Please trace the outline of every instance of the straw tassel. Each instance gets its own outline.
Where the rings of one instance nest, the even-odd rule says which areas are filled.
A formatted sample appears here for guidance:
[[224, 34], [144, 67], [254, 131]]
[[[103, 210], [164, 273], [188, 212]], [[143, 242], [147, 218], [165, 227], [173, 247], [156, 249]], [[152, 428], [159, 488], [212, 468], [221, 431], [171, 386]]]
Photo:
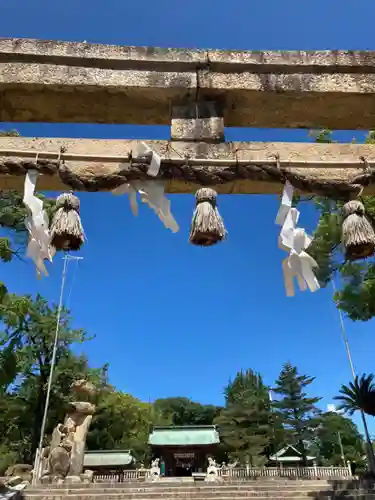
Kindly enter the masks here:
[[226, 238], [227, 232], [225, 228], [223, 220], [218, 211], [216, 204], [217, 193], [212, 188], [201, 188], [196, 193], [196, 208], [192, 220], [189, 239], [192, 244], [202, 246], [211, 246]]
[[373, 255], [375, 251], [375, 235], [373, 227], [365, 215], [365, 209], [363, 204], [357, 200], [351, 200], [344, 205], [342, 209], [343, 220], [342, 227], [342, 243], [344, 244], [346, 252], [346, 258], [349, 260], [357, 260], [369, 257]]
[[63, 193], [56, 200], [56, 206], [57, 210], [55, 214], [50, 228], [51, 240], [51, 245], [57, 249], [55, 250], [74, 251], [78, 251], [84, 242], [84, 233], [79, 213], [80, 211], [80, 200], [72, 193]]

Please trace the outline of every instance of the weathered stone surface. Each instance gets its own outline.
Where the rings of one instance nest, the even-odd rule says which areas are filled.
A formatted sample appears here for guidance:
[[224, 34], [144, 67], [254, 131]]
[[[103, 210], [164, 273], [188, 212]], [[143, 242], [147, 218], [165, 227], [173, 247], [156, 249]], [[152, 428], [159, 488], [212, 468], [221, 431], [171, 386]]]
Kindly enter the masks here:
[[69, 475], [74, 476], [78, 476], [82, 473], [83, 469], [84, 455], [86, 443], [86, 439], [87, 435], [92, 419], [92, 414], [88, 415], [85, 415], [84, 420], [77, 425], [74, 434], [73, 446], [71, 451], [70, 462]]
[[64, 480], [64, 484], [78, 484], [82, 482], [80, 477], [78, 476], [68, 475]]
[[9, 477], [6, 482], [6, 486], [9, 487], [14, 487], [22, 483], [23, 481], [22, 477], [17, 475], [16, 475]]
[[231, 51], [181, 49], [161, 49], [150, 47], [127, 47], [81, 43], [18, 39], [0, 39], [0, 119], [4, 121], [20, 121], [169, 124], [171, 104], [185, 104], [199, 99], [223, 101], [225, 126], [284, 127], [350, 129], [371, 129], [375, 121], [375, 52], [355, 51], [283, 51], [279, 52]]
[[[80, 474], [82, 473], [83, 469], [84, 452], [88, 430], [96, 407], [92, 403], [79, 401], [69, 403], [68, 411], [63, 424], [59, 423], [53, 431], [50, 446], [42, 451], [42, 459], [47, 461], [47, 467], [42, 465], [43, 474], [42, 483], [57, 483], [61, 481], [69, 483], [81, 482]], [[84, 390], [93, 393], [94, 387], [84, 380], [80, 380], [73, 384], [75, 389]]]
[[[314, 176], [318, 179], [335, 179], [346, 181], [362, 171], [360, 157], [366, 158], [370, 166], [375, 164], [375, 145], [343, 144], [287, 143], [247, 143], [239, 142], [210, 144], [174, 141], [173, 148], [168, 149], [169, 141], [147, 141], [147, 144], [164, 158], [184, 158], [186, 154], [191, 158], [230, 160], [254, 160], [275, 165], [275, 155], [279, 154], [281, 160], [288, 162], [293, 171]], [[14, 189], [23, 190], [24, 175], [15, 169], [15, 175], [1, 175], [1, 162], [5, 160], [17, 161], [21, 159], [1, 151], [18, 150], [32, 151], [26, 158], [35, 161], [36, 151], [56, 152], [56, 158], [61, 147], [65, 147], [68, 153], [126, 157], [132, 151], [136, 151], [138, 141], [118, 140], [64, 139], [8, 137], [2, 137], [0, 141], [0, 189]], [[213, 187], [221, 194], [261, 194], [280, 193], [281, 187], [280, 183], [238, 179]], [[68, 159], [70, 167], [88, 178], [113, 173], [119, 170], [118, 161], [98, 162]], [[181, 178], [166, 179], [166, 191], [172, 193], [194, 193], [199, 186], [193, 182], [187, 182]], [[37, 182], [37, 189], [43, 191], [57, 191], [67, 189], [58, 176], [40, 175]], [[365, 189], [365, 194], [375, 194], [375, 187], [373, 183]], [[210, 169], [209, 165], [202, 168], [202, 174]], [[303, 166], [309, 164], [308, 168]]]
[[76, 413], [84, 415], [93, 415], [95, 412], [95, 405], [89, 402], [72, 402], [68, 404], [69, 408], [69, 413]]
[[69, 453], [66, 449], [61, 446], [58, 446], [52, 449], [51, 453], [49, 457], [49, 464], [51, 475], [57, 478], [62, 478], [66, 476], [69, 469], [70, 462]]
[[190, 104], [172, 107], [171, 138], [173, 140], [216, 143], [220, 142], [224, 142], [224, 123], [223, 112], [219, 103], [213, 102], [190, 103]]
[[33, 466], [29, 464], [17, 464], [10, 466], [6, 471], [6, 476], [21, 476], [25, 474], [30, 474], [33, 468]]
[[93, 397], [96, 395], [97, 391], [94, 385], [90, 382], [84, 379], [80, 379], [73, 382], [70, 387], [73, 392], [79, 395], [83, 395], [87, 397]]
[[92, 483], [94, 475], [94, 471], [92, 470], [86, 469], [80, 476], [82, 482], [87, 483]]
[[336, 480], [332, 478], [329, 482], [323, 479], [319, 481], [312, 480], [289, 480], [260, 478], [256, 480], [248, 481], [241, 479], [231, 484], [203, 483], [175, 483], [159, 481], [155, 483], [146, 483], [141, 486], [134, 483], [79, 484], [45, 488], [28, 488], [24, 493], [25, 500], [61, 500], [67, 495], [78, 500], [91, 500], [95, 498], [99, 500], [142, 500], [146, 499], [163, 500], [203, 500], [222, 500], [235, 499], [242, 500], [250, 498], [284, 500], [307, 500], [313, 498], [344, 498], [348, 500], [362, 499], [375, 500], [373, 485], [353, 480]]

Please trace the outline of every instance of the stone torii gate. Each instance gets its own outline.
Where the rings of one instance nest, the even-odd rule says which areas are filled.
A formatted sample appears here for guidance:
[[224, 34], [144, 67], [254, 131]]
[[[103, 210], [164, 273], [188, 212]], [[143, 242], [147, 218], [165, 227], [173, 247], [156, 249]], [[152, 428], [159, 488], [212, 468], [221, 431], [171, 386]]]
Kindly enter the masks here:
[[[278, 193], [285, 186], [281, 209], [276, 220], [282, 228], [280, 234], [281, 248], [289, 253], [282, 263], [287, 295], [294, 295], [293, 279], [297, 277], [300, 288], [315, 291], [320, 287], [313, 271], [317, 263], [305, 251], [312, 241], [297, 224], [299, 212], [291, 203], [293, 189], [346, 200], [343, 210], [342, 238], [347, 254], [354, 260], [375, 254], [375, 232], [365, 215], [362, 203], [353, 199], [362, 192], [375, 195], [375, 146], [347, 144], [225, 142], [225, 127], [255, 127], [355, 129], [369, 130], [375, 126], [375, 52], [342, 51], [286, 52], [268, 52], [143, 48], [20, 39], [0, 39], [0, 120], [8, 122], [44, 122], [171, 125], [170, 141], [147, 141], [151, 153], [138, 154], [139, 141], [5, 137], [0, 138], [0, 189], [25, 189], [24, 201], [32, 213], [26, 222], [30, 235], [28, 248], [39, 273], [47, 274], [43, 261], [52, 259], [52, 250], [77, 250], [84, 241], [84, 234], [79, 215], [79, 201], [69, 193], [57, 200], [58, 208], [51, 225], [34, 194], [36, 173], [39, 190], [110, 191], [136, 181], [163, 180], [168, 193], [189, 193], [200, 187], [210, 187], [221, 193]], [[200, 189], [189, 241], [197, 245], [208, 246], [224, 239], [226, 231], [215, 202], [216, 193], [208, 189]], [[151, 178], [151, 167], [157, 155], [157, 174]], [[372, 471], [375, 467], [372, 451], [369, 455]], [[68, 204], [69, 214], [63, 213]]]
[[[375, 52], [352, 51], [268, 52], [144, 48], [22, 39], [0, 39], [0, 120], [5, 121], [37, 122], [171, 124], [171, 141], [148, 141], [148, 145], [162, 157], [159, 179], [167, 180], [166, 191], [174, 193], [191, 192], [200, 186], [210, 186], [222, 193], [277, 193], [287, 177], [300, 190], [340, 197], [364, 188], [366, 193], [375, 194], [373, 164], [375, 160], [375, 147], [366, 145], [286, 143], [225, 143], [224, 126], [354, 129], [371, 129], [375, 123]], [[70, 139], [40, 139], [5, 137], [0, 139], [0, 189], [21, 189], [25, 170], [37, 168], [42, 175], [37, 187], [42, 190], [59, 190], [67, 186], [77, 190], [95, 191], [112, 189], [124, 182], [146, 178], [147, 158], [133, 158], [137, 141]], [[127, 162], [133, 153], [132, 166], [119, 165]]]

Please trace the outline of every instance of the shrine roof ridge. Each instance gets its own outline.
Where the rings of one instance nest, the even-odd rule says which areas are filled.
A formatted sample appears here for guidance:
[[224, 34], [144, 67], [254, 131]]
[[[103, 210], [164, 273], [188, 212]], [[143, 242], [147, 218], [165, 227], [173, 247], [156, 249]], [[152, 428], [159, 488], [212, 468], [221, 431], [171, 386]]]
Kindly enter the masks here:
[[220, 441], [220, 437], [215, 425], [205, 425], [201, 426], [197, 425], [198, 426], [168, 426], [154, 427], [149, 437], [148, 443], [153, 446], [197, 446], [218, 444]]
[[134, 458], [132, 455], [130, 450], [86, 450], [84, 456], [84, 466], [87, 467], [120, 466], [124, 466], [129, 465], [134, 462]]
[[271, 51], [234, 50], [182, 48], [170, 48], [143, 46], [127, 46], [80, 42], [46, 40], [22, 38], [0, 38], [0, 62], [29, 62], [51, 64], [75, 65], [116, 69], [152, 69], [157, 70], [159, 66], [165, 71], [189, 70], [206, 68], [214, 71], [227, 72], [284, 73], [375, 73], [375, 51], [326, 50], [304, 51], [295, 50]]
[[211, 429], [216, 430], [217, 426], [213, 424], [209, 425], [207, 424], [205, 425], [167, 425], [153, 426], [153, 430], [193, 430], [197, 429], [198, 430], [203, 429], [201, 430], [207, 429]]

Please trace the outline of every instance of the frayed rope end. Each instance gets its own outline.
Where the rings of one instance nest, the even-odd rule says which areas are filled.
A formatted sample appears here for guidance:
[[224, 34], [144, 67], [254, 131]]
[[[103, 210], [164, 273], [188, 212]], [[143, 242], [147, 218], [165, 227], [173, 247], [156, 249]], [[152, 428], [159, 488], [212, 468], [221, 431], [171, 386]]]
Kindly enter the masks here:
[[216, 205], [217, 193], [210, 188], [200, 188], [196, 194], [196, 208], [192, 220], [189, 240], [192, 244], [200, 246], [211, 246], [225, 239], [227, 234], [222, 217], [220, 215]]
[[353, 261], [370, 257], [375, 253], [375, 233], [371, 224], [365, 215], [365, 209], [362, 203], [357, 200], [352, 200], [343, 205], [342, 214], [344, 219], [342, 225], [342, 243], [344, 244], [346, 253], [346, 259]]
[[55, 250], [72, 251], [78, 251], [84, 243], [84, 233], [79, 213], [80, 211], [80, 200], [72, 193], [63, 193], [56, 200], [56, 205], [57, 209], [52, 222], [50, 231], [51, 239], [51, 245], [57, 249]]

